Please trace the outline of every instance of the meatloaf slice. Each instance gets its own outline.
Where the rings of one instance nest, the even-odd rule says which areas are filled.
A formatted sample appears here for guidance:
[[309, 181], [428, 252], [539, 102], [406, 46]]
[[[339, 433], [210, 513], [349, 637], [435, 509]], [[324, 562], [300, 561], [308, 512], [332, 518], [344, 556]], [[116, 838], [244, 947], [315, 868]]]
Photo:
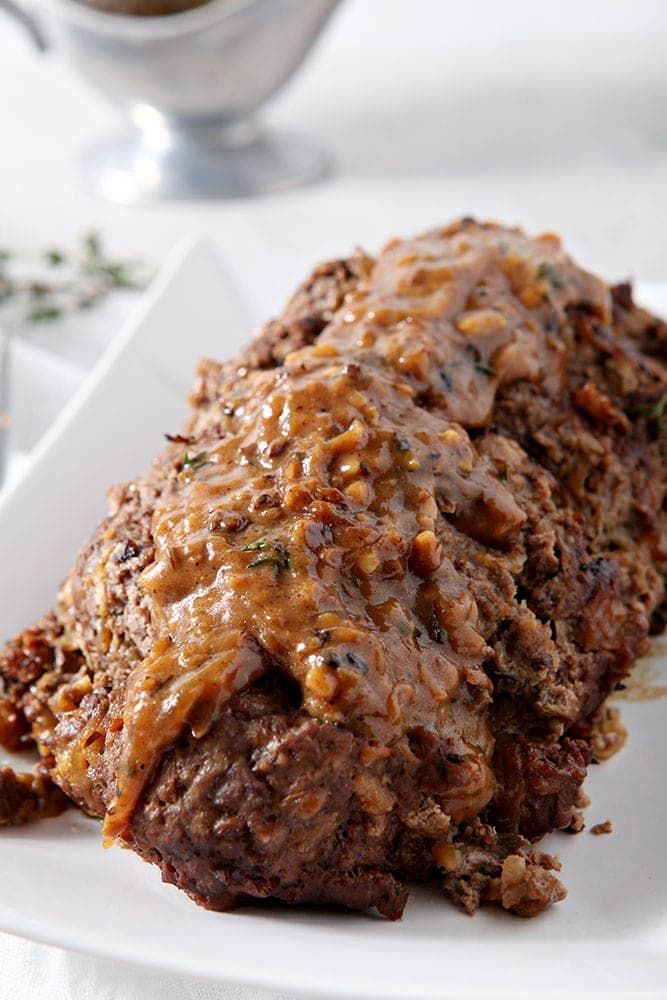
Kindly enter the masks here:
[[[407, 881], [440, 878], [446, 895], [469, 913], [487, 899], [526, 917], [563, 898], [556, 860], [531, 845], [551, 829], [580, 829], [581, 782], [612, 724], [604, 701], [665, 623], [665, 324], [635, 306], [629, 285], [610, 288], [572, 263], [552, 234], [530, 239], [519, 231], [466, 220], [409, 240], [391, 242], [376, 259], [361, 254], [320, 266], [235, 363], [202, 362], [193, 394], [191, 418], [143, 478], [112, 490], [110, 512], [83, 550], [60, 594], [57, 611], [7, 645], [0, 659], [0, 741], [11, 748], [34, 741], [51, 781], [84, 810], [103, 819], [105, 834], [159, 865], [165, 878], [208, 907], [222, 910], [249, 898], [372, 907], [393, 919], [404, 910]], [[4, 773], [3, 821], [28, 819], [23, 782]]]

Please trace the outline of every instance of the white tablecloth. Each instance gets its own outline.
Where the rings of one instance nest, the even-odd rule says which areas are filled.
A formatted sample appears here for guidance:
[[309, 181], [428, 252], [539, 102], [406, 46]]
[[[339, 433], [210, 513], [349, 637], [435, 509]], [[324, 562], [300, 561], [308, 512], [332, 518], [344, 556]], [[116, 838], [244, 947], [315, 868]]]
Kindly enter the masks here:
[[[558, 229], [581, 262], [615, 280], [630, 277], [663, 282], [667, 274], [667, 78], [664, 55], [667, 41], [667, 5], [661, 0], [565, 0], [557, 4], [536, 4], [530, 0], [487, 1], [458, 5], [429, 0], [348, 0], [305, 70], [267, 112], [274, 122], [311, 134], [330, 150], [338, 169], [327, 182], [301, 191], [253, 202], [163, 205], [150, 209], [128, 209], [102, 204], [84, 192], [78, 181], [77, 156], [87, 141], [114, 125], [113, 113], [97, 95], [90, 94], [55, 56], [36, 57], [18, 31], [4, 25], [0, 32], [0, 119], [2, 126], [0, 244], [27, 249], [71, 242], [84, 228], [99, 227], [117, 253], [137, 253], [159, 264], [167, 248], [186, 234], [213, 236], [259, 321], [272, 313], [316, 258], [343, 253], [360, 241], [372, 249], [394, 233], [407, 232], [469, 213], [520, 223], [533, 230]], [[0, 936], [0, 999], [121, 1000], [237, 998], [242, 995], [234, 988], [177, 980]]]
[[286, 994], [249, 992], [232, 986], [221, 986], [205, 982], [179, 978], [68, 952], [23, 941], [7, 935], [0, 935], [0, 1000], [253, 1000], [261, 996], [263, 1000], [291, 1000]]

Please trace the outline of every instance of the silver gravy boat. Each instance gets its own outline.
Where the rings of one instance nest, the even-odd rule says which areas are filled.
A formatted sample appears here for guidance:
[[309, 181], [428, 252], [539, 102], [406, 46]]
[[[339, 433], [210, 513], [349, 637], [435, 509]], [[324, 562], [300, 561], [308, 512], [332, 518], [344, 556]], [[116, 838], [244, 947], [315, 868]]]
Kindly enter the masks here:
[[[36, 36], [61, 49], [81, 76], [124, 114], [128, 124], [125, 130], [96, 142], [83, 156], [87, 181], [107, 199], [126, 203], [159, 199], [239, 197], [276, 191], [309, 182], [324, 172], [325, 156], [308, 139], [265, 131], [256, 123], [256, 111], [285, 84], [302, 63], [340, 0], [215, 0], [179, 13], [147, 17], [104, 12], [74, 0], [37, 0], [34, 12], [12, 5]], [[12, 0], [0, 0], [7, 9]]]

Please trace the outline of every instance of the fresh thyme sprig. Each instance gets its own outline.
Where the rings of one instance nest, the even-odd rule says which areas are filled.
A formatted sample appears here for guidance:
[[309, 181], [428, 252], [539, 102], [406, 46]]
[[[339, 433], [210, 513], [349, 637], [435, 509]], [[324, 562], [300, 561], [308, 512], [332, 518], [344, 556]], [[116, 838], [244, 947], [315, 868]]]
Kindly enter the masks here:
[[70, 252], [59, 248], [47, 248], [41, 255], [39, 261], [25, 262], [6, 249], [0, 249], [0, 306], [15, 310], [13, 318], [19, 325], [45, 323], [101, 304], [116, 290], [136, 290], [144, 288], [149, 277], [145, 267], [136, 261], [113, 259], [107, 255], [98, 232], [90, 232], [83, 236], [79, 247]]

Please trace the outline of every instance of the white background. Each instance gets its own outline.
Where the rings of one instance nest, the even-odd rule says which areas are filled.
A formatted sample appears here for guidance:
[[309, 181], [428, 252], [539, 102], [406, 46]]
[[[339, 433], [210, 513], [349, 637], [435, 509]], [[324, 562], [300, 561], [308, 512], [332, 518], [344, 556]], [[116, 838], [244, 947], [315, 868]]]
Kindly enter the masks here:
[[316, 136], [330, 151], [338, 170], [332, 181], [301, 192], [262, 200], [138, 209], [105, 206], [81, 193], [76, 156], [86, 143], [115, 127], [114, 111], [66, 71], [55, 56], [34, 58], [22, 36], [0, 22], [0, 241], [28, 247], [75, 237], [83, 225], [98, 224], [117, 247], [160, 259], [168, 247], [185, 233], [214, 234], [244, 288], [251, 291], [258, 320], [276, 307], [317, 256], [342, 253], [361, 240], [371, 248], [392, 234], [470, 213], [523, 224], [533, 230], [557, 229], [584, 263], [614, 279], [628, 275], [660, 281], [667, 270], [666, 186], [667, 171], [667, 5], [661, 0], [562, 0], [556, 3], [517, 0], [453, 3], [446, 0], [347, 0], [302, 72], [266, 110], [267, 119]]
[[[315, 136], [330, 152], [336, 169], [329, 181], [302, 191], [257, 201], [129, 209], [106, 205], [83, 193], [76, 159], [87, 142], [115, 127], [114, 111], [70, 74], [56, 54], [38, 57], [20, 31], [0, 20], [0, 245], [27, 251], [50, 244], [70, 243], [84, 228], [99, 227], [116, 252], [138, 255], [159, 264], [169, 247], [186, 235], [212, 235], [248, 301], [255, 323], [273, 313], [317, 258], [344, 253], [361, 241], [370, 251], [390, 236], [471, 214], [521, 224], [534, 231], [556, 229], [581, 262], [613, 280], [629, 277], [656, 282], [667, 279], [667, 4], [659, 0], [560, 0], [556, 3], [516, 0], [451, 3], [446, 0], [347, 0], [302, 72], [266, 111], [267, 120]], [[0, 937], [0, 998], [202, 997], [235, 995], [192, 984], [175, 984]]]

